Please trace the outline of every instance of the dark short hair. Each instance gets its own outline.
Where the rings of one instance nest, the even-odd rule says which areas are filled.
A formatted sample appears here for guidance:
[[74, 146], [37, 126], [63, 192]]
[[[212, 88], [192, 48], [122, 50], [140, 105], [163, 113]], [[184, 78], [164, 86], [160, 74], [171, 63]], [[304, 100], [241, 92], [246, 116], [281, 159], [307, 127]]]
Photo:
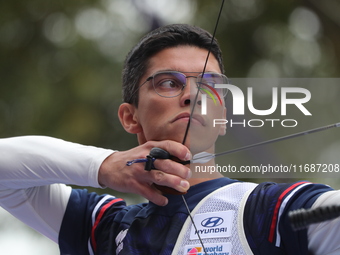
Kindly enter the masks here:
[[190, 25], [184, 24], [172, 24], [174, 25], [169, 25], [158, 28], [146, 34], [128, 54], [125, 61], [122, 75], [123, 89], [123, 101], [138, 106], [138, 88], [141, 78], [145, 73], [148, 67], [148, 62], [150, 58], [162, 50], [182, 45], [187, 45], [194, 46], [205, 49], [211, 52], [217, 60], [222, 73], [224, 72], [221, 50], [215, 38], [211, 44], [212, 39], [212, 35], [204, 29]]

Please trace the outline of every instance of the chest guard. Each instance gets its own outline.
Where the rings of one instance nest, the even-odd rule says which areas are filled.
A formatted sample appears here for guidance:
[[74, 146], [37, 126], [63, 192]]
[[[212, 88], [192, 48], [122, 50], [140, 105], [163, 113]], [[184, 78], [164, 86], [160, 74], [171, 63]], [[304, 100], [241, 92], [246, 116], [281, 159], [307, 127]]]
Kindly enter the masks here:
[[[190, 217], [186, 220], [176, 242], [172, 255], [210, 255], [253, 254], [247, 242], [243, 226], [243, 220], [244, 208], [248, 197], [251, 192], [257, 185], [253, 183], [242, 183], [238, 182], [223, 187], [216, 190], [204, 198], [194, 209], [191, 214], [195, 223], [196, 227], [192, 224]], [[204, 246], [203, 248], [198, 236], [198, 233], [201, 238]]]

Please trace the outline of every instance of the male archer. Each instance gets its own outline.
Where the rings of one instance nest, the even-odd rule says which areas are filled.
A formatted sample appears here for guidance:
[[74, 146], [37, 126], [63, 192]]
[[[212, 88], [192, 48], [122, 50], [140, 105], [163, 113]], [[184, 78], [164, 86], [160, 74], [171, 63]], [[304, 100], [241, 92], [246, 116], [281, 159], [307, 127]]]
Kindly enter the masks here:
[[[226, 115], [225, 104], [214, 104], [213, 96], [224, 97], [224, 91], [216, 89], [215, 84], [226, 83], [220, 47], [204, 29], [188, 25], [169, 25], [155, 30], [143, 37], [127, 56], [123, 72], [123, 89], [124, 103], [119, 107], [118, 115], [124, 129], [129, 133], [136, 134], [140, 146], [121, 152], [75, 144], [48, 137], [24, 137], [1, 139], [0, 144], [0, 205], [32, 227], [59, 243], [61, 254], [190, 254], [195, 251], [217, 251], [223, 254], [313, 254], [334, 254], [340, 251], [338, 238], [339, 220], [314, 225], [305, 230], [294, 232], [288, 223], [288, 211], [300, 208], [310, 208], [339, 202], [339, 192], [325, 185], [302, 182], [287, 184], [265, 183], [244, 183], [224, 177], [219, 173], [200, 173], [191, 171], [188, 167], [170, 159], [157, 159], [153, 162], [155, 170], [145, 171], [142, 163], [136, 163], [128, 166], [126, 162], [145, 157], [153, 147], [159, 147], [182, 161], [192, 160], [192, 155], [203, 152], [214, 153], [214, 145], [218, 136], [225, 134], [223, 126], [213, 127], [213, 119], [224, 119]], [[123, 192], [130, 192], [142, 195], [151, 202], [127, 206], [123, 200], [110, 195], [99, 195], [82, 190], [69, 188], [67, 184], [83, 186], [104, 187]], [[181, 196], [162, 193], [154, 184], [169, 187], [183, 193], [193, 218], [193, 224]], [[208, 111], [206, 115], [200, 115], [203, 94], [207, 97]], [[184, 145], [181, 144], [190, 118], [190, 131]], [[214, 165], [214, 158], [199, 164]], [[211, 54], [204, 69], [206, 57], [210, 50]]]

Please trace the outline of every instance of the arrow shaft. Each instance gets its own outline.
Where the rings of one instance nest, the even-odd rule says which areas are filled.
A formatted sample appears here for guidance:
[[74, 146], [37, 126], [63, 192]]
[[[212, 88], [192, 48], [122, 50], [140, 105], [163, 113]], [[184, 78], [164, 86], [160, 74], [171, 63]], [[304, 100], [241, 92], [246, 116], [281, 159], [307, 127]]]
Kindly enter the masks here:
[[285, 136], [280, 137], [273, 139], [249, 145], [234, 149], [214, 154], [207, 157], [208, 156], [206, 156], [195, 158], [195, 160], [198, 160], [206, 158], [216, 157], [224, 155], [230, 154], [249, 149], [278, 142], [298, 137], [311, 134], [314, 133], [324, 131], [332, 128], [339, 127], [340, 127], [340, 122], [328, 125], [313, 129]]

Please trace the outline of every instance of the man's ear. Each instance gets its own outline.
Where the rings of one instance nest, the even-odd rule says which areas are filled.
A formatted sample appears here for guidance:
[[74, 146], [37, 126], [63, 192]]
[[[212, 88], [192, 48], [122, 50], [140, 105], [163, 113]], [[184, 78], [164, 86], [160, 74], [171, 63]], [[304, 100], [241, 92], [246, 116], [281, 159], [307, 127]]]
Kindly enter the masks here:
[[118, 116], [121, 123], [124, 128], [128, 133], [135, 134], [140, 133], [142, 130], [141, 126], [136, 115], [137, 108], [131, 104], [127, 103], [124, 103], [120, 105], [118, 112]]

